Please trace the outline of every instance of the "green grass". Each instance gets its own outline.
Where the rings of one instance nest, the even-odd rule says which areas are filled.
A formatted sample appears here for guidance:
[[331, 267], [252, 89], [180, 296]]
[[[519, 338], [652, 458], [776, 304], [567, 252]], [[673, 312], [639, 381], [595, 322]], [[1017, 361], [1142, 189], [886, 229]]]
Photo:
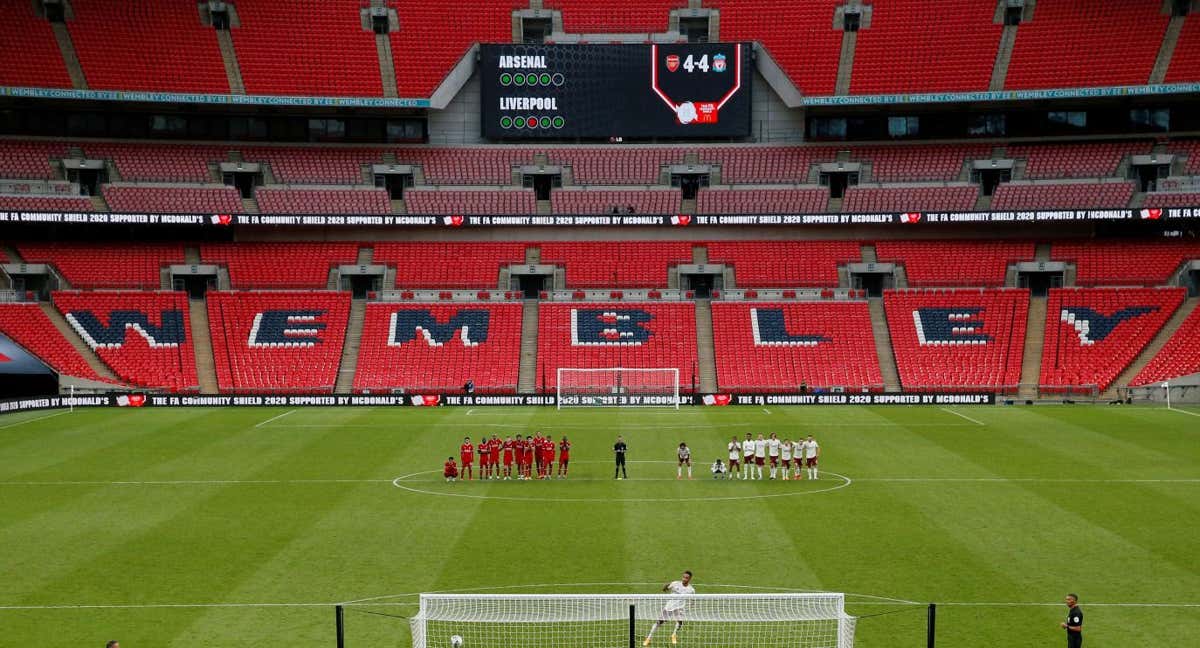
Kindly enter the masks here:
[[[723, 408], [670, 410], [436, 409], [304, 409], [263, 424], [287, 409], [83, 410], [42, 419], [46, 412], [0, 418], [0, 644], [34, 646], [97, 646], [114, 637], [126, 647], [333, 645], [333, 609], [322, 604], [390, 596], [347, 611], [348, 646], [405, 646], [416, 592], [491, 587], [497, 592], [649, 592], [689, 568], [700, 593], [744, 591], [728, 587], [844, 591], [855, 615], [905, 610], [859, 621], [859, 647], [924, 646], [924, 609], [869, 597], [939, 603], [939, 646], [1059, 646], [1063, 594], [1077, 590], [1087, 615], [1087, 646], [1167, 646], [1200, 634], [1200, 418], [1158, 408], [1050, 407], [958, 409], [981, 425], [939, 408]], [[574, 441], [571, 481], [443, 484], [435, 472], [465, 434], [528, 432], [541, 427]], [[822, 482], [713, 483], [705, 471], [730, 435], [750, 431], [816, 435], [823, 447]], [[620, 432], [631, 446], [631, 481], [611, 481], [611, 443]], [[687, 440], [699, 464], [695, 482], [674, 481], [673, 447]], [[1118, 603], [1192, 604], [1188, 607], [1106, 606]], [[755, 566], [747, 566], [747, 551], [760, 555]]]

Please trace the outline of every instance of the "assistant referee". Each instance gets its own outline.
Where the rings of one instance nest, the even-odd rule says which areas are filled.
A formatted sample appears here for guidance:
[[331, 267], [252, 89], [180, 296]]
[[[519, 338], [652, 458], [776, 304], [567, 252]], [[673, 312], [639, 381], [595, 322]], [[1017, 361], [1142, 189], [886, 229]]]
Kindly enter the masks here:
[[614, 445], [615, 464], [614, 479], [623, 479], [627, 478], [626, 467], [626, 459], [627, 445], [623, 439], [619, 434]]
[[1068, 648], [1081, 648], [1083, 641], [1082, 631], [1083, 619], [1083, 614], [1078, 605], [1078, 598], [1076, 594], [1070, 593], [1065, 597], [1065, 602], [1069, 609], [1066, 621], [1059, 625], [1066, 630]]

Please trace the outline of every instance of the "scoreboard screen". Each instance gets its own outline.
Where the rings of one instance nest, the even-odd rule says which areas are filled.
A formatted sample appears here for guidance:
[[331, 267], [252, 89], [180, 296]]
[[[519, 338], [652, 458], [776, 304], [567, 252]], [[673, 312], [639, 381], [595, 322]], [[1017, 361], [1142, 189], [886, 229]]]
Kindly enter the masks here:
[[724, 43], [718, 44], [552, 45], [483, 45], [481, 53], [482, 134], [488, 139], [557, 139], [622, 137], [641, 138], [675, 138], [745, 137], [750, 135], [750, 88], [753, 72], [749, 44]]

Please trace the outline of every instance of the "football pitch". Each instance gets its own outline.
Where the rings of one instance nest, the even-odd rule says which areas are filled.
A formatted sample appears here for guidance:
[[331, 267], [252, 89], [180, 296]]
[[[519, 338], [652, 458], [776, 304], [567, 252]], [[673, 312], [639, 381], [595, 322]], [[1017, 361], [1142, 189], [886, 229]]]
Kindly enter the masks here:
[[[407, 646], [418, 592], [557, 593], [652, 593], [690, 568], [697, 592], [845, 591], [848, 611], [859, 617], [856, 645], [866, 648], [925, 646], [925, 603], [938, 603], [938, 646], [1061, 646], [1064, 594], [1077, 591], [1086, 614], [1085, 645], [1123, 647], [1188, 644], [1200, 633], [1200, 411], [1078, 405], [1025, 407], [740, 407], [669, 410], [555, 410], [551, 408], [99, 409], [0, 416], [0, 645], [93, 647], [118, 638], [123, 647], [334, 645], [334, 603], [345, 603], [347, 647]], [[568, 480], [444, 483], [440, 467], [465, 436], [531, 434], [539, 430], [572, 440]], [[729, 440], [748, 432], [817, 437], [822, 449], [819, 481], [713, 481], [708, 469]], [[613, 481], [612, 444], [619, 433], [629, 442], [629, 481]], [[693, 449], [695, 480], [675, 480], [675, 447], [683, 440]], [[679, 646], [689, 648], [686, 625]]]

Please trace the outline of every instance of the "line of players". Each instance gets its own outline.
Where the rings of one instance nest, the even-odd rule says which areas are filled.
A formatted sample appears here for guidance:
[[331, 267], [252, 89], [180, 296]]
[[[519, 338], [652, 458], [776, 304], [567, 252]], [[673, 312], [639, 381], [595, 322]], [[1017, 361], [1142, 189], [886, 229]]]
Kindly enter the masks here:
[[722, 468], [720, 459], [711, 467], [715, 478], [737, 479], [739, 475], [742, 480], [762, 480], [764, 476], [764, 465], [769, 465], [769, 479], [775, 480], [782, 467], [782, 480], [793, 480], [819, 479], [818, 461], [820, 454], [820, 446], [812, 435], [794, 442], [789, 439], [779, 440], [774, 432], [766, 439], [762, 433], [755, 440], [748, 432], [744, 441], [739, 441], [735, 435], [727, 445], [729, 460], [728, 469]]
[[564, 479], [568, 476], [571, 443], [564, 435], [557, 444], [549, 435], [543, 436], [539, 430], [535, 435], [523, 438], [519, 435], [501, 440], [497, 435], [481, 438], [478, 444], [473, 444], [470, 437], [465, 437], [460, 448], [461, 471], [451, 455], [444, 466], [444, 477], [449, 481], [454, 481], [460, 477], [467, 480], [474, 480], [473, 467], [475, 456], [479, 457], [479, 480], [498, 479], [509, 480], [514, 477], [519, 480], [532, 480], [536, 472], [537, 479], [549, 479], [555, 476], [555, 451], [557, 445], [557, 478]]

